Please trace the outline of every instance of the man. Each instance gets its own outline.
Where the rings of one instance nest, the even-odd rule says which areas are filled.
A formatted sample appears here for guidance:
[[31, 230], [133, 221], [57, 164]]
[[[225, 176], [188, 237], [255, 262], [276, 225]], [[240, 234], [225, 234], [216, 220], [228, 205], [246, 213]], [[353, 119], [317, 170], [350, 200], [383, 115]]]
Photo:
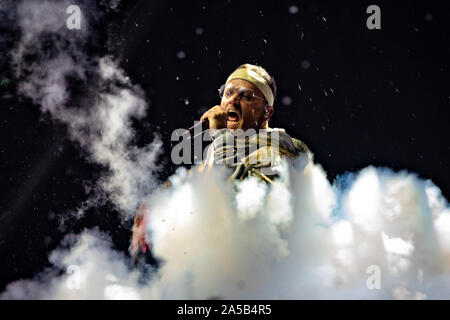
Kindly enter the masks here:
[[[311, 154], [305, 144], [299, 140], [291, 137], [282, 129], [275, 129], [269, 128], [268, 123], [274, 112], [274, 103], [276, 92], [275, 80], [261, 67], [249, 64], [244, 64], [239, 67], [230, 75], [225, 83], [219, 90], [221, 98], [221, 104], [213, 107], [204, 113], [200, 120], [208, 122], [213, 141], [208, 148], [206, 158], [199, 168], [203, 170], [205, 166], [223, 165], [231, 169], [229, 181], [238, 181], [250, 176], [254, 176], [266, 183], [270, 184], [279, 176], [282, 159], [294, 159], [302, 153], [309, 158]], [[145, 227], [149, 208], [143, 205], [136, 214], [133, 230], [133, 251], [137, 253], [140, 244], [142, 251], [146, 252], [148, 244]]]

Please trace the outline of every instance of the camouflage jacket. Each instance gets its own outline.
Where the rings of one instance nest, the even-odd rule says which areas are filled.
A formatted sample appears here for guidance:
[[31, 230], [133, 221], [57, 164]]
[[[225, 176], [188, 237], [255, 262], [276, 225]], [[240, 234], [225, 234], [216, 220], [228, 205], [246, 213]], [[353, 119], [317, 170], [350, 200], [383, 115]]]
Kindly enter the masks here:
[[224, 165], [230, 169], [231, 173], [229, 179], [233, 181], [241, 180], [249, 176], [255, 176], [267, 183], [271, 184], [274, 179], [278, 177], [281, 170], [281, 166], [282, 158], [292, 160], [303, 154], [309, 159], [311, 157], [311, 153], [306, 144], [299, 140], [291, 137], [286, 133], [284, 129], [271, 129], [256, 131], [252, 134], [240, 136], [235, 136], [226, 129], [217, 130], [213, 135], [213, 141], [208, 148], [207, 155], [204, 165]]

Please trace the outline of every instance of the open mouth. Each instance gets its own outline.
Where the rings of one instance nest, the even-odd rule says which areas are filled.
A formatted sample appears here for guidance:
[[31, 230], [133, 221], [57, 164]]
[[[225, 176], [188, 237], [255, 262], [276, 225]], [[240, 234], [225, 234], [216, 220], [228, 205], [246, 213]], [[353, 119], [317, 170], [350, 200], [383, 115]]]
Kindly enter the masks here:
[[228, 110], [227, 115], [228, 116], [227, 119], [228, 124], [232, 124], [230, 125], [237, 124], [239, 122], [240, 118], [239, 114], [235, 111], [233, 110]]

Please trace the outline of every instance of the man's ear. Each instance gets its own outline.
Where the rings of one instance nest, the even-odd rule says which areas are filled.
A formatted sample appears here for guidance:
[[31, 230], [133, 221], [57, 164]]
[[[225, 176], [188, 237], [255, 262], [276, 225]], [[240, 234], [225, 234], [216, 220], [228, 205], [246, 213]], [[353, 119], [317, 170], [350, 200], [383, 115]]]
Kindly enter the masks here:
[[225, 84], [223, 84], [218, 90], [220, 98], [221, 97], [222, 97], [224, 92], [225, 86]]
[[274, 109], [273, 106], [266, 106], [263, 115], [263, 122], [261, 124], [261, 128], [267, 128], [268, 126], [268, 122], [273, 114], [274, 113]]
[[268, 121], [272, 116], [274, 112], [274, 110], [273, 106], [266, 106], [267, 111], [268, 113], [267, 112], [267, 117], [265, 117], [266, 121]]

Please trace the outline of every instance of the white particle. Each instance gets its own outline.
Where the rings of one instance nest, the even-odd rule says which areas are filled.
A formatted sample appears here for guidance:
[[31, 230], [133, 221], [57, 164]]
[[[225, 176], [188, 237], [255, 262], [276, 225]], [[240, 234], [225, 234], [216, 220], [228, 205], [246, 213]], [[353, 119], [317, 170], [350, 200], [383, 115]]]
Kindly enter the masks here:
[[189, 101], [186, 97], [186, 99], [184, 99], [184, 103], [185, 105], [189, 105]]
[[176, 79], [177, 81], [181, 78], [177, 76]]
[[309, 69], [311, 65], [311, 63], [307, 60], [303, 60], [301, 63], [301, 67], [306, 70], [307, 69]]
[[300, 84], [298, 84], [299, 91], [303, 90], [302, 89]]
[[176, 57], [179, 59], [184, 59], [185, 57], [186, 56], [184, 51], [179, 51], [178, 53], [177, 51]]
[[267, 40], [265, 39], [262, 40], [267, 44]]
[[284, 96], [282, 99], [282, 104], [285, 105], [289, 105], [293, 102], [292, 101], [291, 97], [287, 96]]
[[200, 35], [204, 33], [204, 32], [203, 28], [199, 27], [198, 26], [195, 30], [195, 34], [198, 35]]
[[294, 14], [296, 14], [298, 11], [298, 7], [294, 5], [290, 6], [288, 10], [289, 10], [289, 13]]

